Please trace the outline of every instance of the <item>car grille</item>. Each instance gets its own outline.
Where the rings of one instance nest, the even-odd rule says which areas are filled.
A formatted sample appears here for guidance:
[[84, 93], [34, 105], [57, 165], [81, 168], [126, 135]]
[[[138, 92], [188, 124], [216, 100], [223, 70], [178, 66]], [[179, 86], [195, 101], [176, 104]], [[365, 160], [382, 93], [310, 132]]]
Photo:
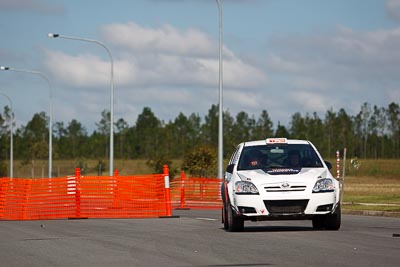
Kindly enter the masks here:
[[264, 200], [264, 203], [267, 209], [270, 214], [295, 214], [304, 213], [305, 210], [309, 201], [308, 199], [303, 199], [305, 200]]
[[294, 185], [287, 187], [277, 186], [273, 185], [275, 186], [266, 186], [263, 188], [267, 191], [265, 192], [292, 192], [305, 191], [306, 187], [305, 185]]

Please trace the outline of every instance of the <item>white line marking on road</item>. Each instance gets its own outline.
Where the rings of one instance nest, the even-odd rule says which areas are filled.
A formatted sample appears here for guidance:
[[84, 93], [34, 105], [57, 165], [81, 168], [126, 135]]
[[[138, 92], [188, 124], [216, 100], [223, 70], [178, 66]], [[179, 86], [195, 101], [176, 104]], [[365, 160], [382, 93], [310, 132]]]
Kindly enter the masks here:
[[199, 217], [195, 219], [199, 220], [212, 221], [216, 221], [216, 219], [210, 218], [205, 218]]

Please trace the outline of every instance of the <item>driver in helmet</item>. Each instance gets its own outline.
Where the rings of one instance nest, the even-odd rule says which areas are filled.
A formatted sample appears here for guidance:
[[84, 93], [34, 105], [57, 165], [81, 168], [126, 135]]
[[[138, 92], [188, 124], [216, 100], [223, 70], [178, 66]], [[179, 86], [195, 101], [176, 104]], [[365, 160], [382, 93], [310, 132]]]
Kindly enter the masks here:
[[263, 154], [263, 153], [256, 149], [252, 150], [251, 149], [248, 153], [248, 164], [249, 168], [254, 168], [262, 166], [264, 166], [267, 161], [266, 155]]

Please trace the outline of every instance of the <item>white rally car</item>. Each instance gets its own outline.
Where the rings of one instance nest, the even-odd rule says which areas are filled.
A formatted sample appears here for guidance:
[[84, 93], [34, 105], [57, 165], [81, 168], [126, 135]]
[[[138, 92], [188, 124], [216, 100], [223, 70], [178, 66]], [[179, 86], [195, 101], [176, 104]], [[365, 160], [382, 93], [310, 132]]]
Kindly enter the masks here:
[[244, 221], [277, 220], [312, 220], [313, 229], [339, 230], [341, 223], [340, 194], [339, 182], [330, 173], [331, 164], [323, 160], [320, 154], [311, 142], [302, 140], [289, 140], [285, 138], [271, 138], [266, 140], [246, 142], [239, 144], [233, 154], [226, 169], [225, 178], [221, 188], [221, 193], [223, 201], [222, 220], [225, 229], [229, 231], [242, 231], [244, 227]]

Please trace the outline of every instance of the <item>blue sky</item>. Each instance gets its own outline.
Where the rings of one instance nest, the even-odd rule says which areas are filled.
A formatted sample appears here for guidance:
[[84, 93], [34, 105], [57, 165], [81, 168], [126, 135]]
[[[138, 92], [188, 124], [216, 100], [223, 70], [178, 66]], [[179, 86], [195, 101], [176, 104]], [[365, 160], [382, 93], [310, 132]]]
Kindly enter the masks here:
[[[167, 121], [176, 118], [180, 111], [187, 116], [194, 112], [204, 117], [211, 105], [218, 103], [218, 9], [215, 0], [118, 0], [114, 1], [40, 0], [0, 0], [0, 65], [38, 71], [49, 77], [54, 89], [54, 121], [62, 121], [66, 125], [73, 119], [80, 121], [89, 132], [95, 129], [104, 109], [109, 109], [109, 59], [104, 49], [93, 44], [61, 39], [51, 39], [46, 36], [50, 32], [99, 40], [109, 47], [114, 58], [115, 86], [115, 119], [124, 118], [131, 127], [144, 107], [150, 107], [158, 118]], [[355, 115], [363, 103], [385, 107], [391, 102], [399, 102], [400, 94], [400, 0], [301, 0], [221, 0], [223, 13], [224, 71], [224, 108], [234, 116], [241, 110], [258, 117], [263, 109], [267, 110], [276, 127], [278, 121], [287, 126], [293, 114], [298, 111], [303, 114], [316, 112], [322, 119], [329, 108], [338, 111], [342, 107], [351, 115]], [[9, 95], [13, 102], [18, 125], [25, 125], [35, 113], [44, 111], [48, 114], [49, 90], [44, 80], [34, 75], [1, 71], [0, 76], [0, 91]], [[0, 106], [8, 105], [7, 99], [0, 98]]]

